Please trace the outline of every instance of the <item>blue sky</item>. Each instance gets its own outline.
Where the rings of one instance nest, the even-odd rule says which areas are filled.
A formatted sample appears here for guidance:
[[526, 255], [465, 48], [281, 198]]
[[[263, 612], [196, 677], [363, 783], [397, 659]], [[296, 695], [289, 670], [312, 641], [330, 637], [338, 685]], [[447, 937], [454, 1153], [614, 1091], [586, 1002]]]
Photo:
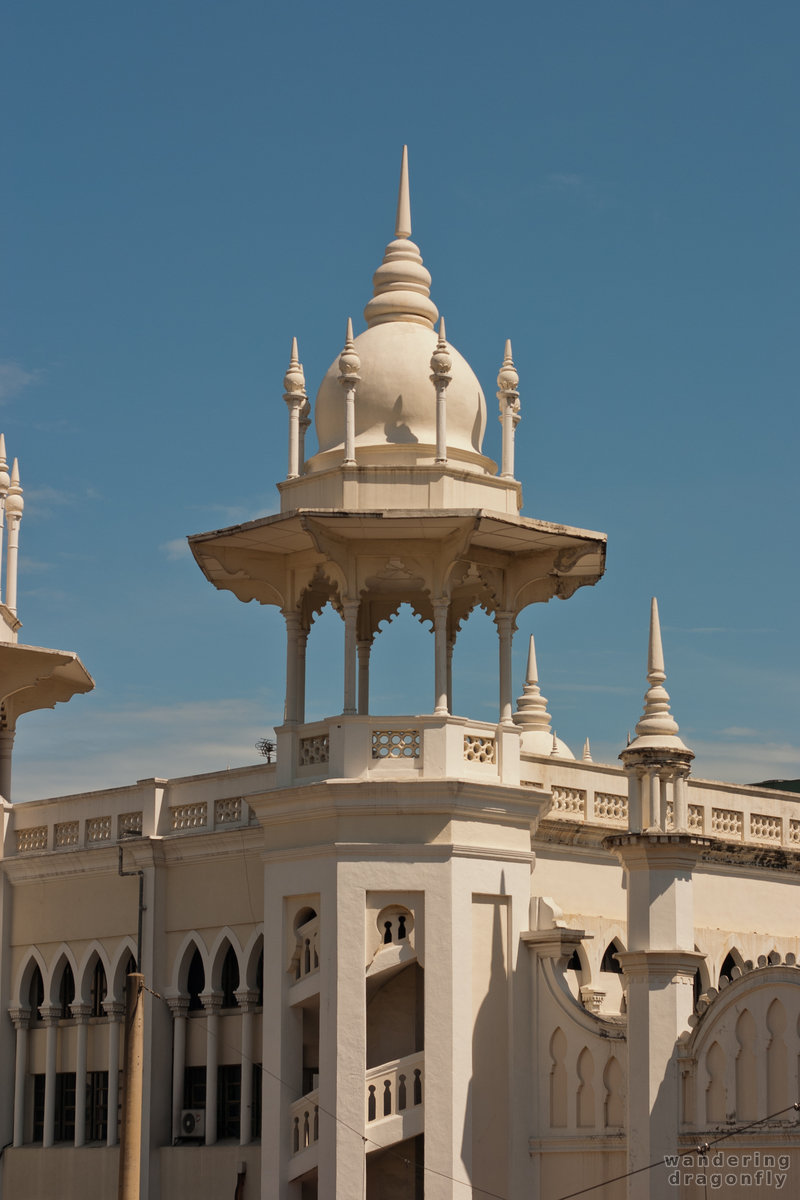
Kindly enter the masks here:
[[[451, 340], [476, 369], [489, 401], [488, 453], [500, 454], [494, 383], [506, 336], [513, 338], [523, 409], [516, 460], [528, 515], [608, 532], [608, 573], [597, 587], [523, 613], [515, 643], [515, 695], [521, 690], [528, 632], [536, 633], [541, 682], [559, 733], [577, 752], [588, 735], [597, 760], [613, 761], [641, 711], [650, 594], [660, 597], [670, 694], [685, 739], [697, 752], [696, 774], [742, 781], [800, 774], [797, 589], [798, 155], [800, 10], [794, 2], [574, 3], [268, 5], [250, 0], [142, 0], [136, 5], [10, 1], [2, 45], [5, 283], [0, 311], [0, 425], [21, 464], [25, 498], [19, 599], [24, 641], [77, 650], [98, 684], [95, 693], [19, 723], [14, 797], [24, 799], [256, 761], [253, 744], [281, 715], [284, 650], [280, 617], [213, 590], [184, 551], [184, 536], [274, 511], [287, 455], [282, 379], [295, 334], [312, 394], [340, 348], [347, 315], [360, 330], [372, 275], [392, 234], [400, 145], [410, 144], [413, 224]], [[428, 711], [432, 704], [432, 637], [404, 617], [378, 643], [373, 699], [384, 711]], [[490, 721], [496, 714], [496, 652], [488, 621], [470, 621], [456, 650], [456, 710]], [[311, 716], [341, 710], [341, 621], [326, 613], [309, 643]]]

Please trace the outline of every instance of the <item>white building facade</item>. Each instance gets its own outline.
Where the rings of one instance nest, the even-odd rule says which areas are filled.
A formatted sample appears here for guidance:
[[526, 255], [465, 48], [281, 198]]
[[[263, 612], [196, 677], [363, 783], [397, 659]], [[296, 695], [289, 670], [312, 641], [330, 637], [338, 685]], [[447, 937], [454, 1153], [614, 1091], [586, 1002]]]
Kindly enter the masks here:
[[[351, 327], [311, 406], [295, 343], [284, 383], [289, 420], [288, 465], [279, 514], [189, 539], [196, 561], [214, 586], [280, 609], [287, 625], [286, 702], [275, 763], [13, 806], [9, 764], [4, 780], [0, 989], [0, 1179], [7, 1200], [84, 1195], [116, 1196], [125, 979], [140, 949], [146, 992], [141, 1194], [149, 1200], [235, 1195], [238, 1200], [456, 1200], [463, 1196], [555, 1200], [582, 1192], [608, 1200], [705, 1196], [708, 1188], [751, 1198], [800, 1187], [800, 969], [800, 805], [792, 793], [696, 780], [667, 696], [657, 608], [653, 604], [644, 712], [618, 766], [575, 757], [553, 732], [531, 645], [523, 694], [514, 702], [510, 646], [521, 610], [596, 583], [605, 568], [605, 535], [524, 517], [513, 461], [520, 384], [508, 342], [497, 379], [503, 449], [499, 467], [482, 453], [487, 407], [478, 379], [447, 338], [412, 230], [405, 155], [396, 222], [357, 338]], [[378, 715], [370, 709], [370, 651], [380, 628], [404, 603], [431, 626], [430, 713]], [[492, 617], [497, 633], [497, 721], [488, 724], [452, 712], [452, 659], [460, 626], [477, 605]], [[306, 722], [306, 650], [315, 617], [330, 603], [345, 623], [341, 714]], [[73, 654], [57, 660], [67, 679], [46, 704], [92, 686]], [[304, 437], [313, 416], [319, 449], [307, 458]]]

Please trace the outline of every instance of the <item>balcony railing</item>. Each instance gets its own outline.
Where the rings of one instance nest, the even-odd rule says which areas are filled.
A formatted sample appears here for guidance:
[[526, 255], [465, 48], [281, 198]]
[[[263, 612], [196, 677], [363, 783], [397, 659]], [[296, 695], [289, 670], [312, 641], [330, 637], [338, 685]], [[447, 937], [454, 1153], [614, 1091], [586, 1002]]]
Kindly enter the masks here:
[[417, 1108], [423, 1104], [424, 1071], [424, 1052], [420, 1052], [383, 1064], [367, 1072], [365, 1082], [365, 1115], [367, 1124], [395, 1116], [401, 1116], [409, 1110]]
[[292, 1155], [297, 1154], [311, 1147], [319, 1140], [319, 1090], [315, 1089], [290, 1106], [290, 1133]]

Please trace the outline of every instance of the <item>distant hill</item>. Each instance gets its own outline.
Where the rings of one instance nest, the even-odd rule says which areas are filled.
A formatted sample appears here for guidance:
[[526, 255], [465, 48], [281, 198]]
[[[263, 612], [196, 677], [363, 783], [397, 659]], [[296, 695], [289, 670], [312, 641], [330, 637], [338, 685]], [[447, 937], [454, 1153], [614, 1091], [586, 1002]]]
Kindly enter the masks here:
[[783, 779], [771, 779], [750, 785], [750, 786], [768, 788], [785, 791], [800, 792], [800, 779], [787, 780]]

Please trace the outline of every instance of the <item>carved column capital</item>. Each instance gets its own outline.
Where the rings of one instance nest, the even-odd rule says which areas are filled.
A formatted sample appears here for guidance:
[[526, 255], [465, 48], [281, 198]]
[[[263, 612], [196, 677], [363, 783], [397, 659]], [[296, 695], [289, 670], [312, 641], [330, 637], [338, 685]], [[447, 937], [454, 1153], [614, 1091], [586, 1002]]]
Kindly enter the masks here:
[[14, 1025], [16, 1030], [23, 1029], [28, 1029], [31, 1017], [31, 1009], [20, 1007], [13, 1007], [8, 1010], [9, 1016]]
[[189, 998], [186, 996], [174, 996], [165, 998], [171, 1013], [173, 1020], [178, 1018], [187, 1016], [189, 1008]]
[[39, 1010], [43, 1023], [47, 1026], [52, 1026], [57, 1025], [61, 1017], [62, 1010], [60, 1005], [52, 1004], [41, 1005]]
[[74, 1002], [70, 1004], [71, 1017], [79, 1024], [83, 1024], [87, 1023], [91, 1014], [91, 1005], [79, 1002]]

